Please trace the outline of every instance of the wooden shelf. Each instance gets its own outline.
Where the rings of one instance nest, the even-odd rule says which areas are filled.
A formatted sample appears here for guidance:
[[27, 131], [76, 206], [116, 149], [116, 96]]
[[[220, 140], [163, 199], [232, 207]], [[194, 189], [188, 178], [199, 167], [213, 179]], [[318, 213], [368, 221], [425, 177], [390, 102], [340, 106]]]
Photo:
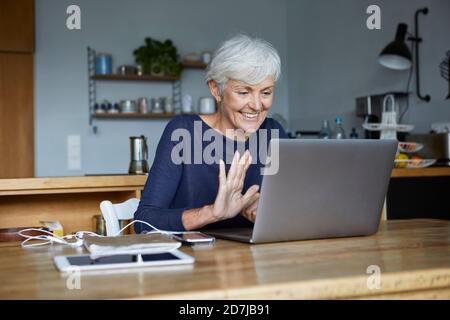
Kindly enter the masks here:
[[99, 119], [131, 119], [129, 118], [138, 119], [162, 119], [171, 118], [175, 116], [175, 113], [149, 113], [145, 114], [141, 113], [101, 113], [97, 114], [94, 114], [93, 117]]
[[184, 61], [183, 60], [182, 65], [184, 68], [197, 69], [206, 69], [207, 65], [200, 61]]
[[98, 74], [91, 77], [91, 78], [95, 80], [103, 80], [124, 81], [176, 81], [180, 79], [179, 77], [173, 76], [166, 76], [138, 75], [131, 75], [111, 74]]

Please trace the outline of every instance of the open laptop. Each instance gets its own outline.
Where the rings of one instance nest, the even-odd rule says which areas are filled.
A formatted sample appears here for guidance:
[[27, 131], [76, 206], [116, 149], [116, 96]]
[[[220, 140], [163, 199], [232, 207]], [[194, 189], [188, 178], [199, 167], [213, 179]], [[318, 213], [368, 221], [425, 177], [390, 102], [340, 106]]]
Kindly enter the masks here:
[[299, 240], [372, 235], [377, 232], [398, 144], [397, 140], [365, 140], [273, 139], [270, 146], [271, 155], [278, 149], [279, 155], [278, 173], [271, 175], [264, 175], [254, 228], [245, 228], [205, 230], [204, 232], [219, 238], [252, 243], [260, 243]]

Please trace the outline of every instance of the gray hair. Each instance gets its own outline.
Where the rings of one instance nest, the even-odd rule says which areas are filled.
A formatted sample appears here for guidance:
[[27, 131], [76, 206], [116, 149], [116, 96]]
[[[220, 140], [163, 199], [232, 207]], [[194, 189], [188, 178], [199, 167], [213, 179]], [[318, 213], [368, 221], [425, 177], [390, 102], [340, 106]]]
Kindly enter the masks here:
[[252, 38], [246, 35], [239, 34], [224, 42], [214, 54], [213, 58], [208, 67], [206, 77], [206, 81], [214, 80], [218, 85], [222, 94], [226, 83], [230, 79], [246, 82], [251, 85], [259, 84], [269, 76], [273, 77], [275, 82], [279, 79], [281, 65], [280, 58], [276, 50], [271, 44], [264, 40], [257, 38]]

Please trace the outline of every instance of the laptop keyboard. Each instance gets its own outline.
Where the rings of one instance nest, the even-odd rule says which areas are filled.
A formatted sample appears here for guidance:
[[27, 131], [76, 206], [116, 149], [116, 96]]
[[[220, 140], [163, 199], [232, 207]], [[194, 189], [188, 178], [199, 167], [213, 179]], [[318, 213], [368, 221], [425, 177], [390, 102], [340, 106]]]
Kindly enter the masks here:
[[231, 235], [249, 239], [252, 237], [253, 229], [251, 228], [226, 228], [222, 229], [213, 229], [202, 231], [208, 234], [217, 235]]

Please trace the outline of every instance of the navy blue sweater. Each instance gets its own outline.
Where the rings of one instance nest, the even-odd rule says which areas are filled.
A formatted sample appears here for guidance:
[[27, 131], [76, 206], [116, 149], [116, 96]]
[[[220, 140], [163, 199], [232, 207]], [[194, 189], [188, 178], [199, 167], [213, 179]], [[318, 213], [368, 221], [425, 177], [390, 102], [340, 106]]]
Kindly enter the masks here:
[[[145, 221], [160, 229], [176, 231], [184, 231], [181, 217], [184, 210], [203, 207], [214, 203], [218, 190], [219, 158], [223, 159], [226, 164], [226, 172], [228, 172], [232, 157], [237, 149], [242, 154], [244, 149], [250, 151], [254, 160], [247, 171], [244, 183], [243, 194], [251, 186], [256, 184], [261, 186], [262, 180], [261, 169], [263, 165], [268, 144], [274, 133], [273, 129], [277, 130], [279, 138], [287, 138], [286, 133], [278, 122], [267, 117], [258, 130], [245, 142], [237, 142], [226, 137], [210, 127], [197, 115], [180, 115], [173, 118], [167, 125], [158, 144], [154, 161], [145, 185], [138, 208], [134, 215], [134, 219]], [[210, 224], [206, 228], [238, 227], [252, 226], [251, 222], [238, 214], [233, 218]], [[134, 228], [138, 233], [151, 229], [150, 227], [137, 223]], [[214, 143], [222, 142], [223, 148], [214, 148]], [[211, 155], [209, 161], [205, 155]], [[263, 136], [266, 131], [267, 139]]]

